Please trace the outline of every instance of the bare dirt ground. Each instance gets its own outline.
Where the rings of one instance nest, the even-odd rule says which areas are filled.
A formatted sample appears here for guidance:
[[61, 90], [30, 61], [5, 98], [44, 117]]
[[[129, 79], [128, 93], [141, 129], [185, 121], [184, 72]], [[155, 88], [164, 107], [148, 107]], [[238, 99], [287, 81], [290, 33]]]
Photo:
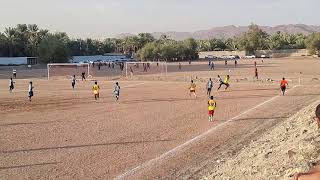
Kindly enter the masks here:
[[[91, 93], [92, 81], [77, 82], [76, 90], [71, 90], [71, 82], [67, 80], [60, 80], [48, 81], [44, 79], [45, 70], [38, 70], [40, 79], [32, 78], [35, 88], [35, 96], [31, 103], [27, 101], [28, 71], [18, 74], [21, 79], [16, 80], [16, 86], [12, 95], [8, 91], [8, 80], [0, 80], [0, 179], [109, 179], [113, 178], [134, 179], [153, 179], [198, 178], [208, 174], [218, 159], [233, 156], [247, 144], [260, 136], [263, 131], [274, 126], [305, 106], [319, 99], [320, 92], [319, 83], [320, 75], [316, 67], [320, 67], [320, 61], [313, 59], [299, 59], [267, 59], [264, 63], [258, 62], [261, 80], [253, 81], [253, 62], [248, 60], [240, 61], [236, 69], [230, 63], [226, 68], [222, 62], [217, 62], [215, 71], [208, 71], [209, 67], [206, 63], [197, 63], [190, 66], [184, 63], [181, 71], [177, 69], [177, 64], [170, 64], [168, 68], [169, 76], [156, 79], [151, 76], [136, 76], [131, 79], [120, 78], [121, 92], [120, 102], [116, 102], [112, 95], [113, 81], [106, 81], [103, 76], [97, 78], [101, 88], [101, 99], [96, 102]], [[209, 123], [207, 119], [207, 98], [205, 94], [205, 81], [210, 77], [214, 78], [218, 74], [225, 75], [230, 73], [232, 80], [230, 90], [213, 92], [218, 105], [214, 123]], [[275, 97], [279, 94], [278, 81], [284, 76], [289, 79], [291, 89], [286, 97]], [[198, 86], [198, 99], [190, 98], [187, 89], [191, 77], [195, 78]], [[10, 70], [0, 67], [0, 73], [5, 77], [10, 75]], [[302, 86], [297, 86], [300, 78]], [[275, 82], [265, 81], [272, 78]]]

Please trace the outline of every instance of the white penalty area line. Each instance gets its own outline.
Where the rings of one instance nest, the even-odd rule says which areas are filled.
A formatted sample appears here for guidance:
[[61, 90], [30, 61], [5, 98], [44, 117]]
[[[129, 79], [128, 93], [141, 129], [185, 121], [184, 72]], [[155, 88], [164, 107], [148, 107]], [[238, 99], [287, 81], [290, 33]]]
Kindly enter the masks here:
[[[155, 158], [145, 162], [138, 166], [116, 177], [115, 179], [125, 179], [131, 175], [135, 174], [138, 171], [150, 165], [157, 163], [157, 162], [169, 157], [173, 157], [178, 152], [184, 148], [201, 139], [209, 134], [218, 128], [228, 123], [229, 123], [245, 114], [249, 113], [250, 111], [254, 110], [263, 105], [270, 102], [279, 97], [281, 97], [281, 95], [277, 95], [268, 100], [261, 103], [252, 108], [251, 108], [228, 120], [224, 122], [217, 125], [218, 126], [213, 127], [207, 131], [195, 137], [176, 147], [159, 156]], [[295, 86], [288, 90], [287, 92], [288, 92], [302, 85], [295, 85]]]

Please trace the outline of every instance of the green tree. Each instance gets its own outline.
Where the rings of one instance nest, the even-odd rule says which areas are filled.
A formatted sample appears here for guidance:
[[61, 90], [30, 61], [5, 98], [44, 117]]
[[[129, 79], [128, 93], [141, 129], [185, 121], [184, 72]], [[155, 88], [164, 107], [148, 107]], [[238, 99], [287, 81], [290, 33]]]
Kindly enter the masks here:
[[314, 33], [309, 36], [307, 40], [307, 48], [311, 54], [316, 55], [320, 55], [320, 32], [316, 32], [318, 33]]
[[9, 51], [8, 47], [8, 43], [7, 38], [5, 35], [0, 32], [0, 56], [8, 56], [8, 49]]
[[282, 34], [279, 30], [277, 33], [273, 34], [269, 37], [269, 41], [268, 43], [269, 45], [269, 49], [274, 50], [278, 50], [283, 48], [285, 44], [285, 39], [284, 41], [283, 32]]
[[[198, 48], [197, 42], [192, 38], [190, 38], [183, 41], [183, 46], [179, 46], [181, 49], [184, 46], [185, 48], [184, 53], [185, 51], [185, 56], [190, 59], [196, 59], [198, 56], [197, 50]], [[175, 49], [178, 50], [178, 48]]]
[[28, 26], [27, 24], [28, 32], [28, 38], [27, 42], [26, 51], [27, 56], [31, 56], [34, 57], [38, 56], [38, 48], [39, 44], [43, 38], [44, 37], [42, 33], [47, 33], [47, 31], [43, 31], [39, 32], [39, 29], [37, 25], [35, 24], [29, 24]]
[[62, 38], [61, 34], [49, 34], [40, 42], [38, 52], [39, 50], [39, 59], [40, 63], [46, 64], [47, 63], [62, 63], [69, 62], [70, 57], [70, 52], [64, 38], [66, 38], [63, 36]]
[[6, 28], [4, 33], [6, 37], [7, 41], [8, 49], [8, 53], [9, 57], [18, 56], [16, 55], [17, 50], [16, 46], [18, 43], [18, 38], [16, 36], [16, 32], [14, 28], [9, 28], [11, 27], [7, 28]]
[[268, 45], [267, 42], [268, 34], [262, 30], [256, 25], [255, 24], [251, 24], [249, 27], [249, 30], [245, 33], [239, 38], [239, 45], [241, 49], [246, 51], [248, 53], [253, 53], [257, 50], [267, 49]]
[[148, 43], [141, 49], [137, 52], [137, 56], [141, 59], [140, 60], [144, 61], [155, 60], [157, 57], [157, 52], [158, 54], [157, 48], [158, 50], [157, 44], [153, 42], [149, 42], [151, 43]]
[[210, 44], [208, 40], [198, 40], [197, 43], [198, 49], [196, 50], [201, 51], [211, 51]]
[[225, 43], [224, 41], [226, 48], [225, 49], [230, 51], [234, 51], [238, 49], [236, 40], [234, 39], [236, 38], [227, 38], [229, 39], [225, 40]]
[[155, 41], [155, 38], [149, 33], [139, 33], [138, 36], [139, 45], [139, 49], [143, 47], [148, 43]]
[[116, 45], [114, 40], [110, 38], [105, 39], [102, 43], [101, 46], [103, 53], [108, 53], [115, 52], [116, 50]]

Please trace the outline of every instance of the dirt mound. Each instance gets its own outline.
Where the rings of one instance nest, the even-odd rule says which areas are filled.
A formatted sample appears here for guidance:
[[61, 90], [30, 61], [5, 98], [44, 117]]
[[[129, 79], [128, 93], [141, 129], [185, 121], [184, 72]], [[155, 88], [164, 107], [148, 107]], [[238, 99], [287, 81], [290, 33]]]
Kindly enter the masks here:
[[234, 157], [224, 160], [217, 160], [221, 165], [212, 171], [213, 173], [202, 179], [282, 179], [292, 179], [292, 177], [296, 172], [306, 171], [320, 161], [320, 136], [316, 123], [313, 119], [315, 108], [319, 101], [302, 110], [273, 129], [267, 132], [259, 139], [243, 149], [241, 152]]

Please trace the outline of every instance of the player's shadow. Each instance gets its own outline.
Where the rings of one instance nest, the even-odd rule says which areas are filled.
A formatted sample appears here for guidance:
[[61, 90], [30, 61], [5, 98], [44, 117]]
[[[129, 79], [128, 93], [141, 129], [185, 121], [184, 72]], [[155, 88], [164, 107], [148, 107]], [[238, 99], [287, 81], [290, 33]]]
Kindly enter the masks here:
[[0, 170], [6, 170], [20, 168], [26, 168], [36, 166], [40, 166], [51, 165], [55, 165], [61, 162], [52, 162], [50, 163], [42, 163], [30, 164], [22, 165], [14, 166], [10, 166], [0, 167]]
[[4, 151], [0, 151], [2, 153], [11, 153], [28, 152], [34, 152], [41, 151], [54, 150], [71, 149], [84, 148], [88, 148], [105, 146], [118, 145], [124, 145], [122, 146], [128, 145], [143, 144], [150, 143], [167, 142], [174, 141], [174, 139], [161, 139], [159, 140], [151, 140], [133, 141], [116, 142], [104, 143], [91, 144], [75, 145], [60, 146], [52, 147], [35, 148], [27, 149], [12, 150]]
[[261, 120], [265, 121], [270, 120], [278, 120], [290, 118], [288, 116], [284, 116], [282, 117], [271, 117], [263, 118], [265, 117], [250, 118], [241, 118], [233, 120], [234, 121], [248, 121]]
[[235, 90], [221, 91], [218, 93], [222, 93], [237, 92], [247, 92], [254, 91], [252, 92], [259, 91], [265, 91], [270, 90], [271, 91], [275, 90], [279, 90], [279, 88], [264, 88], [262, 89], [243, 89]]
[[177, 102], [182, 101], [195, 100], [191, 98], [171, 98], [165, 99], [157, 98], [153, 98], [151, 99], [141, 99], [135, 100], [123, 101], [120, 103], [127, 104], [142, 103], [157, 102]]
[[242, 99], [257, 98], [269, 98], [274, 96], [276, 94], [271, 94], [269, 95], [253, 95], [239, 96], [235, 96], [221, 97], [217, 97], [214, 99], [223, 99], [221, 100], [228, 99]]

